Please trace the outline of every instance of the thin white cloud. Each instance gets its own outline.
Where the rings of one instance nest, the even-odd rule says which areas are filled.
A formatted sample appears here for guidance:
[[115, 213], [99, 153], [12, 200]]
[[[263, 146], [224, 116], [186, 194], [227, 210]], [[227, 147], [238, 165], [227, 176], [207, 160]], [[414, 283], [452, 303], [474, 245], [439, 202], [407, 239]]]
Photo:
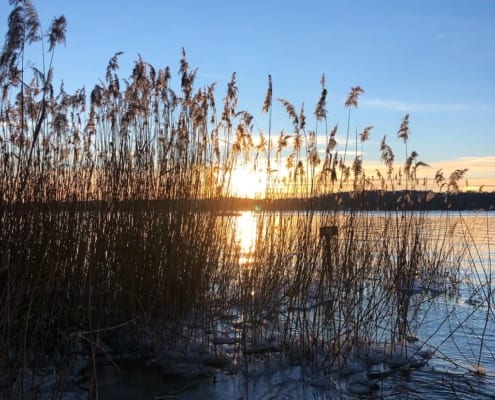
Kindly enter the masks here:
[[[495, 156], [471, 156], [469, 157], [460, 157], [455, 159], [438, 161], [429, 163], [429, 167], [421, 167], [418, 171], [417, 175], [419, 179], [427, 178], [431, 182], [437, 171], [441, 170], [446, 179], [456, 170], [468, 169], [461, 184], [464, 189], [476, 190], [483, 185], [485, 191], [495, 191]], [[383, 174], [387, 172], [383, 163], [365, 162], [365, 167], [369, 174], [374, 174], [377, 169]], [[396, 163], [396, 167], [402, 167], [402, 163]]]
[[392, 111], [411, 112], [415, 111], [418, 112], [452, 112], [469, 110], [473, 108], [472, 105], [461, 103], [423, 103], [405, 102], [403, 101], [376, 98], [372, 99], [360, 99], [360, 105]]
[[495, 156], [488, 156], [482, 157], [472, 156], [470, 157], [461, 157], [451, 160], [440, 161], [431, 164], [432, 170], [436, 171], [442, 169], [444, 176], [448, 178], [452, 172], [458, 169], [467, 169], [464, 182], [465, 188], [462, 190], [476, 190], [479, 188], [484, 187], [484, 191], [495, 191]]
[[[441, 169], [447, 175], [456, 170], [457, 169], [468, 169], [467, 175], [476, 178], [484, 178], [493, 180], [495, 184], [495, 156], [472, 156], [470, 157], [461, 157], [449, 160], [442, 160], [428, 163], [430, 167], [422, 167], [422, 171], [421, 175], [430, 175]], [[383, 163], [371, 159], [366, 166], [369, 170], [385, 168]], [[399, 167], [403, 167], [403, 162], [398, 161], [394, 164]]]
[[495, 156], [486, 156], [482, 157], [460, 157], [453, 160], [446, 160], [430, 164], [435, 168], [441, 168], [445, 171], [452, 171], [456, 169], [468, 169], [468, 175], [478, 178], [485, 178], [495, 180]]

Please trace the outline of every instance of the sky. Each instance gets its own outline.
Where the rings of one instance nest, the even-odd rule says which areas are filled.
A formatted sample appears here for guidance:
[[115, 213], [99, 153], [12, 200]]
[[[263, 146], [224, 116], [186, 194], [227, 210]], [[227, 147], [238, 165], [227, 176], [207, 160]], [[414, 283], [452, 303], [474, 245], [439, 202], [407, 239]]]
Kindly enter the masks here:
[[[351, 114], [350, 131], [354, 133], [369, 125], [373, 126], [370, 139], [363, 148], [365, 164], [380, 166], [380, 143], [385, 134], [396, 155], [396, 163], [404, 163], [406, 155], [403, 142], [396, 135], [405, 113], [410, 114], [408, 151], [415, 150], [419, 155], [418, 159], [431, 165], [424, 173], [431, 177], [442, 167], [447, 178], [454, 169], [469, 168], [465, 178], [473, 189], [485, 184], [485, 190], [495, 190], [495, 0], [486, 0], [344, 1], [327, 0], [173, 1], [100, 1], [32, 0], [46, 30], [54, 17], [64, 14], [68, 22], [66, 45], [57, 47], [54, 60], [55, 82], [64, 81], [66, 91], [71, 92], [85, 86], [88, 92], [104, 76], [108, 60], [118, 51], [124, 52], [119, 59], [121, 77], [128, 77], [139, 55], [157, 69], [171, 66], [173, 77], [172, 86], [179, 87], [178, 71], [182, 47], [186, 50], [190, 66], [198, 68], [197, 87], [217, 82], [217, 102], [222, 100], [232, 73], [236, 71], [239, 90], [239, 109], [247, 109], [254, 117], [256, 130], [268, 131], [268, 116], [260, 112], [267, 88], [267, 74], [273, 77], [273, 99], [287, 99], [299, 110], [303, 103], [308, 117], [307, 129], [315, 129], [316, 123], [313, 113], [321, 92], [320, 79], [324, 73], [328, 92], [327, 104], [329, 129], [338, 124], [337, 141], [342, 148], [345, 139], [348, 110], [343, 106], [351, 87], [359, 85], [365, 90]], [[292, 126], [281, 104], [275, 103], [273, 109], [273, 132], [290, 131]], [[7, 17], [11, 9], [7, 0], [0, 1], [1, 35], [6, 33]], [[40, 64], [39, 49], [32, 49], [33, 64]]]

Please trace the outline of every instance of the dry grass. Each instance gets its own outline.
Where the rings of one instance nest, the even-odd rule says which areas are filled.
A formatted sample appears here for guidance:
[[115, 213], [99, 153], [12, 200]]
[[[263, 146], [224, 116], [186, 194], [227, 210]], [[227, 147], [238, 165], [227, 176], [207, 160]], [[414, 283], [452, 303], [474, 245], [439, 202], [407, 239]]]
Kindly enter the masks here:
[[[280, 100], [292, 122], [294, 134], [280, 133], [275, 154], [280, 164], [290, 143], [294, 150], [285, 158], [289, 175], [282, 187], [271, 169], [272, 78], [262, 110], [270, 115], [267, 142], [262, 135], [258, 145], [253, 144], [250, 113], [237, 111], [237, 89], [235, 73], [228, 85], [221, 114], [217, 115], [214, 85], [195, 89], [196, 70], [190, 68], [184, 50], [180, 62], [180, 89], [172, 90], [170, 68], [157, 70], [139, 57], [125, 88], [118, 74], [118, 52], [110, 59], [104, 80], [87, 95], [83, 88], [70, 95], [61, 88], [58, 95], [53, 94], [51, 65], [47, 71], [35, 71], [29, 85], [21, 60], [23, 47], [41, 37], [34, 8], [26, 1], [12, 15], [0, 67], [4, 92], [0, 107], [0, 262], [0, 367], [12, 382], [23, 369], [41, 370], [46, 364], [66, 364], [81, 346], [94, 357], [101, 339], [126, 327], [149, 340], [149, 328], [162, 332], [152, 336], [151, 346], [171, 346], [181, 340], [208, 342], [208, 333], [223, 311], [238, 317], [245, 354], [248, 347], [274, 339], [288, 356], [308, 361], [328, 371], [361, 343], [401, 342], [411, 335], [411, 324], [422, 301], [412, 290], [418, 277], [432, 283], [439, 277], [455, 281], [456, 267], [446, 270], [446, 257], [454, 251], [451, 242], [430, 237], [423, 214], [404, 211], [388, 213], [381, 218], [360, 210], [360, 195], [370, 185], [357, 156], [353, 163], [354, 182], [348, 183], [352, 167], [346, 164], [347, 138], [343, 155], [337, 153], [336, 126], [327, 137], [324, 162], [320, 162], [316, 131], [306, 131], [306, 116], [286, 100]], [[255, 244], [246, 261], [235, 235], [236, 219], [218, 215], [222, 199], [230, 197], [232, 167], [242, 160], [245, 164], [265, 158], [268, 197], [307, 197], [334, 192], [334, 183], [353, 188], [351, 208], [340, 214], [338, 200], [333, 211], [316, 214], [309, 199], [306, 212], [258, 214]], [[394, 152], [382, 139], [382, 158], [388, 169], [381, 188], [394, 188], [401, 183], [393, 168]], [[65, 18], [56, 18], [49, 34], [50, 60], [58, 43], [64, 42]], [[316, 120], [327, 122], [325, 77], [315, 113]], [[362, 87], [353, 87], [345, 106], [356, 107]], [[406, 174], [415, 180], [416, 155], [406, 161]], [[320, 236], [320, 226], [337, 226], [337, 236]], [[407, 141], [408, 116], [402, 124], [398, 135]], [[454, 187], [465, 171], [450, 177], [449, 187]], [[368, 139], [371, 125], [361, 133], [362, 142]], [[13, 386], [4, 396], [14, 398], [18, 395]]]

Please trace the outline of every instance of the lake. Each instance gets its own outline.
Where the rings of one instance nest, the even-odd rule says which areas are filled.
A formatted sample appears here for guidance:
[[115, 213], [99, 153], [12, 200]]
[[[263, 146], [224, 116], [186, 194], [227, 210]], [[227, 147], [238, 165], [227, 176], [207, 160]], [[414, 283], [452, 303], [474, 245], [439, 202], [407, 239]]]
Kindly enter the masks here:
[[[495, 399], [495, 309], [493, 293], [495, 285], [492, 261], [494, 257], [495, 212], [368, 213], [364, 215], [348, 213], [333, 215], [314, 213], [295, 216], [291, 213], [244, 213], [234, 216], [224, 216], [218, 218], [234, 218], [234, 239], [238, 246], [238, 264], [222, 266], [229, 270], [238, 269], [237, 282], [232, 288], [243, 301], [223, 310], [227, 317], [216, 320], [212, 341], [217, 349], [232, 357], [237, 368], [218, 370], [214, 382], [199, 382], [177, 393], [183, 399], [327, 399], [341, 398], [440, 399]], [[110, 388], [119, 385], [118, 397], [151, 396], [151, 387], [159, 386], [155, 378], [135, 370], [143, 389], [111, 374], [101, 377], [114, 382], [105, 393], [116, 392]], [[280, 242], [288, 241], [285, 256], [267, 254], [271, 234]], [[280, 353], [278, 346], [283, 335], [287, 351], [312, 353], [306, 360]], [[305, 239], [289, 233], [301, 228], [305, 220], [316, 234]], [[328, 241], [317, 233], [320, 226], [336, 226], [339, 232]], [[337, 333], [343, 338], [338, 344], [337, 356], [331, 349]], [[357, 255], [346, 248], [352, 234], [352, 249], [361, 249]], [[401, 270], [403, 262], [416, 269], [411, 273]], [[415, 228], [404, 232], [401, 227], [409, 224]], [[264, 320], [259, 323], [252, 322], [255, 316]], [[357, 297], [356, 306], [348, 305]], [[278, 232], [273, 226], [284, 226]], [[337, 265], [344, 265], [346, 269], [338, 269]]]

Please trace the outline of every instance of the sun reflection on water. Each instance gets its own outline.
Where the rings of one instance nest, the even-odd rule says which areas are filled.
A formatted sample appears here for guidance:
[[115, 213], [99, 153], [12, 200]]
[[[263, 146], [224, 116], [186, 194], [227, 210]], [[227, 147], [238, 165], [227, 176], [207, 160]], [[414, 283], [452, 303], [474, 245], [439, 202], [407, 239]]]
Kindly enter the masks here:
[[252, 262], [252, 259], [255, 248], [256, 242], [257, 216], [251, 212], [243, 212], [240, 216], [236, 218], [236, 238], [240, 251], [240, 255], [239, 262], [241, 266], [246, 266]]

